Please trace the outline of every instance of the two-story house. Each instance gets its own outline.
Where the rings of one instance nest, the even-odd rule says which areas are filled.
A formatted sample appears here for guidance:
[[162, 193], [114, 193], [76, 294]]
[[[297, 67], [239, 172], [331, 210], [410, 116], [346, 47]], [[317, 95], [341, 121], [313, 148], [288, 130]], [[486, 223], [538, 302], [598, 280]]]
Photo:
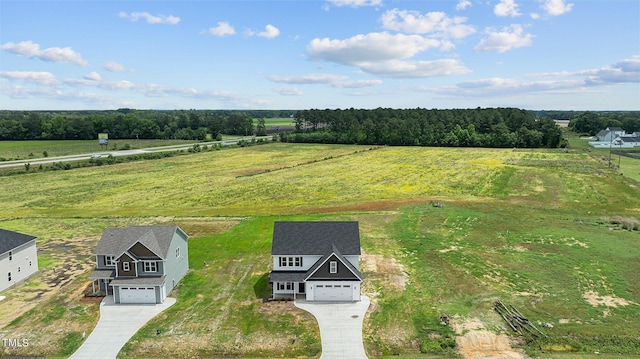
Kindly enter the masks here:
[[26, 279], [38, 271], [36, 237], [4, 229], [0, 229], [0, 292]]
[[363, 278], [359, 270], [360, 242], [358, 222], [275, 222], [272, 243], [273, 269], [269, 276], [269, 280], [273, 287], [273, 299], [301, 298], [310, 301], [360, 301], [360, 288]]
[[96, 289], [107, 294], [113, 294], [115, 303], [162, 303], [168, 294], [188, 271], [188, 236], [179, 226], [131, 226], [127, 228], [106, 228], [95, 250], [96, 268], [89, 278], [93, 281], [94, 294]]

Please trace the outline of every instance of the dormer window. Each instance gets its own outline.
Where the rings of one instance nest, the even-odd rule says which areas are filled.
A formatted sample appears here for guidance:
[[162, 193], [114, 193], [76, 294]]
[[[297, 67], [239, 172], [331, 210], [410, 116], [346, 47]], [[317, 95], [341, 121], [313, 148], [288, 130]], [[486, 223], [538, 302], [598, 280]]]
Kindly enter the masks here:
[[128, 262], [123, 262], [123, 271], [130, 271], [130, 263]]
[[330, 273], [334, 274], [337, 273], [337, 261], [330, 261]]
[[115, 266], [115, 263], [114, 256], [105, 256], [105, 266]]

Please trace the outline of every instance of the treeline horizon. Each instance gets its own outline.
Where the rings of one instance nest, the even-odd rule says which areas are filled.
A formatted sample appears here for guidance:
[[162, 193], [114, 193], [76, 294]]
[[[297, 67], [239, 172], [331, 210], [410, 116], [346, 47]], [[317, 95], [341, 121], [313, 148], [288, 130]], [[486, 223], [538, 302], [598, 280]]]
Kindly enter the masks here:
[[110, 139], [167, 139], [206, 140], [210, 134], [214, 138], [221, 134], [240, 135], [267, 134], [264, 118], [291, 118], [296, 124], [295, 132], [289, 133], [283, 128], [279, 133], [283, 141], [298, 142], [347, 143], [401, 145], [479, 147], [561, 147], [565, 145], [560, 129], [554, 124], [553, 119], [571, 119], [570, 128], [576, 132], [592, 135], [608, 126], [623, 127], [630, 132], [640, 130], [640, 111], [536, 111], [513, 108], [435, 109], [394, 109], [388, 108], [366, 109], [252, 110], [143, 110], [123, 108], [118, 110], [20, 111], [0, 110], [0, 140], [80, 140], [97, 139], [98, 133], [107, 133]]
[[284, 142], [338, 143], [346, 144], [434, 146], [453, 147], [490, 147], [551, 148], [564, 147], [567, 143], [562, 135], [562, 131], [551, 118], [536, 118], [531, 111], [514, 108], [487, 108], [442, 110], [438, 109], [406, 109], [400, 110], [384, 108], [371, 110], [348, 109], [344, 110], [319, 110], [315, 109], [299, 111], [295, 114], [296, 131], [292, 133], [283, 133], [280, 138]]

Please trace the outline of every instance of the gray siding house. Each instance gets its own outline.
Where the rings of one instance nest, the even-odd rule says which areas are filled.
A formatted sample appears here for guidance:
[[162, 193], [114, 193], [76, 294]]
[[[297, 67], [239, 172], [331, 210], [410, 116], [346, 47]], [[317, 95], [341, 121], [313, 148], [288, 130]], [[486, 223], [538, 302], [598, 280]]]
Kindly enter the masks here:
[[269, 281], [273, 287], [273, 299], [294, 299], [299, 298], [311, 301], [360, 301], [360, 288], [363, 278], [359, 270], [360, 242], [358, 222], [275, 222], [272, 243], [273, 270], [269, 273]]
[[4, 229], [0, 229], [0, 292], [26, 279], [38, 271], [36, 237]]
[[115, 303], [162, 303], [166, 297], [188, 271], [188, 236], [179, 226], [131, 226], [127, 228], [106, 228], [94, 252], [96, 259], [96, 268], [89, 278], [93, 281], [94, 294], [98, 290], [108, 295], [113, 294]]

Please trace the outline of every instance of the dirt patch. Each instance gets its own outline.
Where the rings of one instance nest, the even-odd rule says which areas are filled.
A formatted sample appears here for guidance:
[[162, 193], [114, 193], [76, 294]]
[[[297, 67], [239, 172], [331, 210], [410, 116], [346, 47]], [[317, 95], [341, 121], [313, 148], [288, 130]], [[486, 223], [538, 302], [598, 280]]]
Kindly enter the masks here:
[[504, 359], [521, 359], [530, 358], [523, 353], [512, 348], [510, 338], [505, 334], [496, 334], [487, 330], [483, 322], [477, 318], [466, 318], [456, 315], [450, 319], [450, 325], [457, 334], [456, 341], [458, 350], [465, 359], [481, 358]]
[[408, 276], [403, 265], [394, 258], [387, 258], [382, 255], [369, 254], [362, 252], [361, 259], [361, 270], [364, 272], [368, 272], [381, 282], [380, 284], [385, 287], [397, 290], [404, 290], [408, 281]]
[[636, 303], [625, 300], [627, 299], [617, 297], [612, 295], [605, 295], [603, 296], [598, 293], [594, 291], [586, 291], [582, 296], [591, 306], [597, 307], [602, 305], [608, 307], [612, 307], [625, 306]]

